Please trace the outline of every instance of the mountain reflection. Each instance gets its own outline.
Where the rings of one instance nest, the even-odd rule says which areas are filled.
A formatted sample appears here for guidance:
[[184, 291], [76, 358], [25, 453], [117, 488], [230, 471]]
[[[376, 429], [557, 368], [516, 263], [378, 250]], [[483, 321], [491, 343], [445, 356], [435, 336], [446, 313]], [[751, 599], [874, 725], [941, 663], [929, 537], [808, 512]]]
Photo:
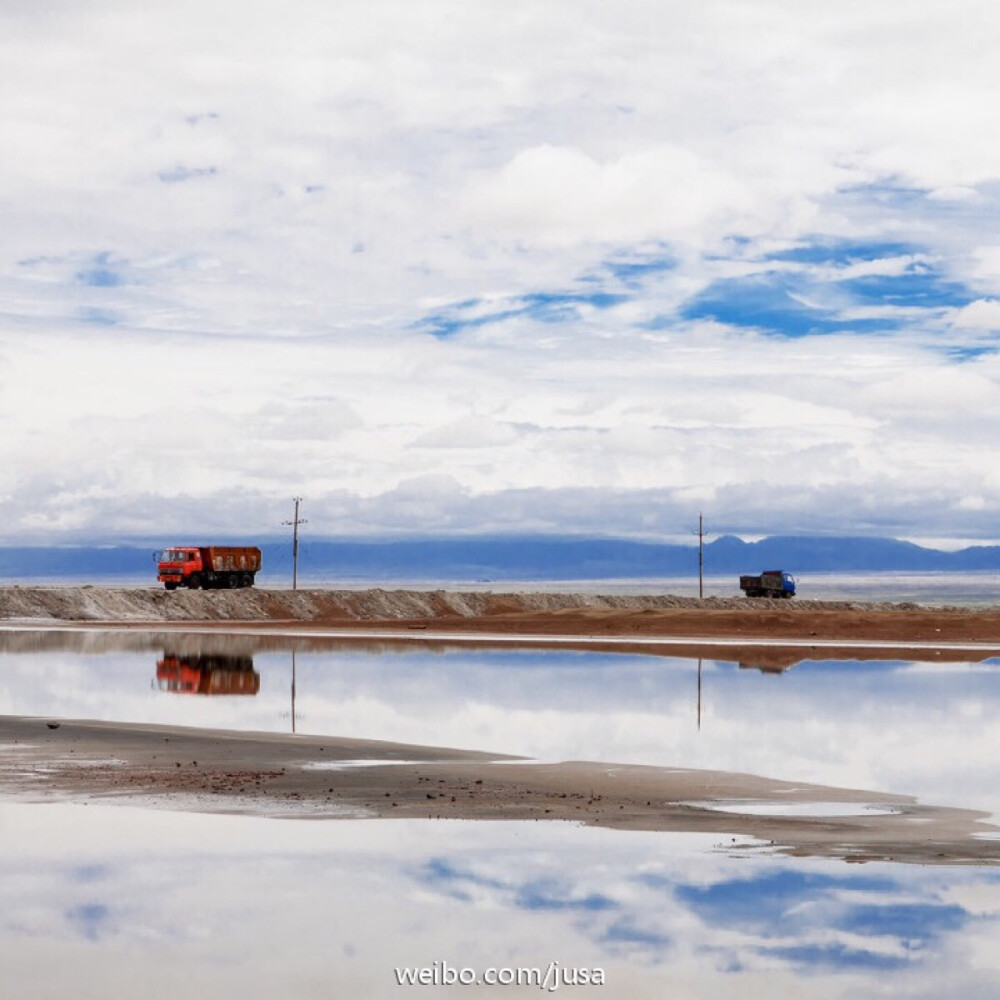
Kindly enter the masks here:
[[260, 688], [260, 676], [254, 667], [253, 657], [246, 655], [231, 655], [215, 653], [183, 653], [164, 650], [162, 657], [157, 661], [156, 674], [157, 687], [162, 691], [180, 694], [256, 696]]

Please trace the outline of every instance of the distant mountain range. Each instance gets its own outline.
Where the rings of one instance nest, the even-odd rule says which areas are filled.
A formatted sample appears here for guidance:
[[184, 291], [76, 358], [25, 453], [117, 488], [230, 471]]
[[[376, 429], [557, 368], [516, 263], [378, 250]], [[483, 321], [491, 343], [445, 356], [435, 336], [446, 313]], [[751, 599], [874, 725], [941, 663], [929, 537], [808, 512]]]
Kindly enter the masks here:
[[[697, 546], [558, 536], [509, 536], [394, 540], [303, 539], [300, 544], [299, 581], [308, 587], [310, 578], [331, 581], [445, 580], [450, 581], [586, 580], [697, 576]], [[957, 551], [945, 552], [890, 538], [799, 536], [774, 536], [753, 543], [726, 535], [704, 545], [705, 575], [735, 574], [780, 568], [792, 572], [857, 572], [1000, 571], [1000, 546], [974, 546]], [[0, 547], [0, 582], [13, 579], [102, 579], [110, 577], [155, 578], [152, 548], [136, 544], [115, 546]], [[260, 583], [283, 582], [291, 576], [292, 560], [289, 539], [256, 540], [265, 554]], [[227, 541], [213, 538], [217, 545]]]

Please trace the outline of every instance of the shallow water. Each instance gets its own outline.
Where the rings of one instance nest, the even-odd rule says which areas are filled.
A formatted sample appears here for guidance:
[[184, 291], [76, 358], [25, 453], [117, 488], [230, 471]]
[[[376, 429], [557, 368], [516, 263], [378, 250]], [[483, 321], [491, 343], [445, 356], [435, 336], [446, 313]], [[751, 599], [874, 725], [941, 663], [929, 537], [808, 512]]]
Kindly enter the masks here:
[[[605, 987], [560, 986], [560, 993], [614, 997], [806, 996], [992, 996], [999, 978], [1000, 874], [996, 869], [867, 864], [773, 857], [718, 837], [607, 831], [564, 824], [413, 821], [297, 822], [106, 805], [18, 804], [0, 803], [0, 966], [13, 995], [261, 997], [400, 996], [395, 967], [427, 968], [439, 980], [451, 970], [519, 967], [603, 970]], [[97, 719], [327, 734], [489, 750], [551, 760], [582, 759], [741, 771], [772, 778], [915, 795], [926, 803], [980, 808], [1000, 817], [1000, 663], [804, 662], [777, 674], [721, 660], [542, 650], [345, 646], [171, 635], [60, 637], [0, 634], [0, 714]], [[423, 987], [434, 994], [462, 987]]]
[[727, 997], [989, 996], [1000, 972], [995, 944], [1000, 928], [1000, 872], [983, 869], [956, 869], [732, 856], [713, 838], [673, 834], [624, 834], [558, 824], [362, 821], [316, 823], [188, 814], [110, 806], [0, 805], [0, 826], [7, 849], [0, 861], [0, 961], [10, 995], [96, 997], [109, 996], [255, 998], [261, 997], [400, 996], [396, 970], [425, 968], [444, 976], [446, 967], [480, 977], [490, 969], [601, 970], [603, 988], [561, 986], [559, 994], [612, 997]]
[[1000, 817], [1000, 662], [804, 661], [778, 674], [723, 660], [547, 650], [400, 647], [374, 643], [311, 648], [300, 642], [167, 634], [142, 638], [117, 634], [39, 636], [43, 648], [34, 650], [24, 634], [0, 634], [0, 714], [94, 719], [333, 735], [472, 749], [550, 760], [592, 760], [747, 772], [773, 778], [915, 795], [927, 803], [983, 809]]

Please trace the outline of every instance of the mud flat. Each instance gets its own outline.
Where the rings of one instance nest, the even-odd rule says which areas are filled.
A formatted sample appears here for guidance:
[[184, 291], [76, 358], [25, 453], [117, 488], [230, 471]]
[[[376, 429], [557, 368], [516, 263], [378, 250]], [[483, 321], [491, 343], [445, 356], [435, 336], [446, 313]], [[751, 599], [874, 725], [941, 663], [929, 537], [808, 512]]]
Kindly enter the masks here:
[[992, 608], [928, 607], [910, 603], [790, 601], [736, 598], [693, 599], [669, 596], [602, 596], [583, 594], [381, 590], [304, 590], [166, 591], [156, 588], [82, 587], [0, 587], [0, 624], [24, 627], [60, 624], [103, 625], [139, 629], [198, 626], [222, 630], [235, 624], [301, 632], [337, 629], [411, 632], [427, 629], [439, 633], [487, 633], [563, 637], [676, 638], [768, 641], [776, 646], [784, 643], [887, 642], [921, 645], [978, 644], [985, 655], [1000, 652], [1000, 610]]
[[869, 791], [789, 783], [746, 774], [588, 762], [538, 763], [489, 753], [353, 739], [249, 733], [129, 724], [0, 717], [0, 790], [23, 801], [62, 799], [149, 804], [172, 809], [322, 819], [370, 817], [482, 820], [560, 820], [624, 830], [711, 832], [729, 839], [753, 837], [763, 849], [784, 854], [932, 864], [994, 864], [1000, 861], [1000, 829], [985, 822], [982, 812], [920, 804], [911, 797]]

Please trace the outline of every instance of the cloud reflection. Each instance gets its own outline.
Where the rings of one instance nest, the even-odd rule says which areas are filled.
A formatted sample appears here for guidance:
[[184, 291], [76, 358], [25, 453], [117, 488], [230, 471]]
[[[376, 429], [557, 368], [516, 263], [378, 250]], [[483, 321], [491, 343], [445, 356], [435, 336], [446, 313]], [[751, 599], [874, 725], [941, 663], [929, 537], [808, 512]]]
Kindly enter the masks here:
[[987, 869], [868, 865], [746, 854], [729, 856], [708, 836], [611, 832], [567, 825], [406, 821], [323, 824], [175, 813], [126, 807], [0, 804], [6, 850], [0, 861], [0, 954], [7, 986], [49, 995], [79, 983], [120, 996], [140, 967], [146, 997], [171, 997], [184, 982], [210, 983], [213, 995], [224, 999], [274, 989], [286, 996], [315, 996], [315, 984], [350, 984], [355, 996], [395, 996], [392, 966], [442, 961], [475, 967], [547, 963], [602, 965], [608, 969], [607, 997], [624, 998], [698, 981], [705, 995], [771, 996], [778, 981], [808, 998], [868, 995], [889, 987], [899, 996], [976, 995], [993, 979], [990, 966], [967, 961], [971, 949], [984, 948], [1000, 929], [1000, 875]]

